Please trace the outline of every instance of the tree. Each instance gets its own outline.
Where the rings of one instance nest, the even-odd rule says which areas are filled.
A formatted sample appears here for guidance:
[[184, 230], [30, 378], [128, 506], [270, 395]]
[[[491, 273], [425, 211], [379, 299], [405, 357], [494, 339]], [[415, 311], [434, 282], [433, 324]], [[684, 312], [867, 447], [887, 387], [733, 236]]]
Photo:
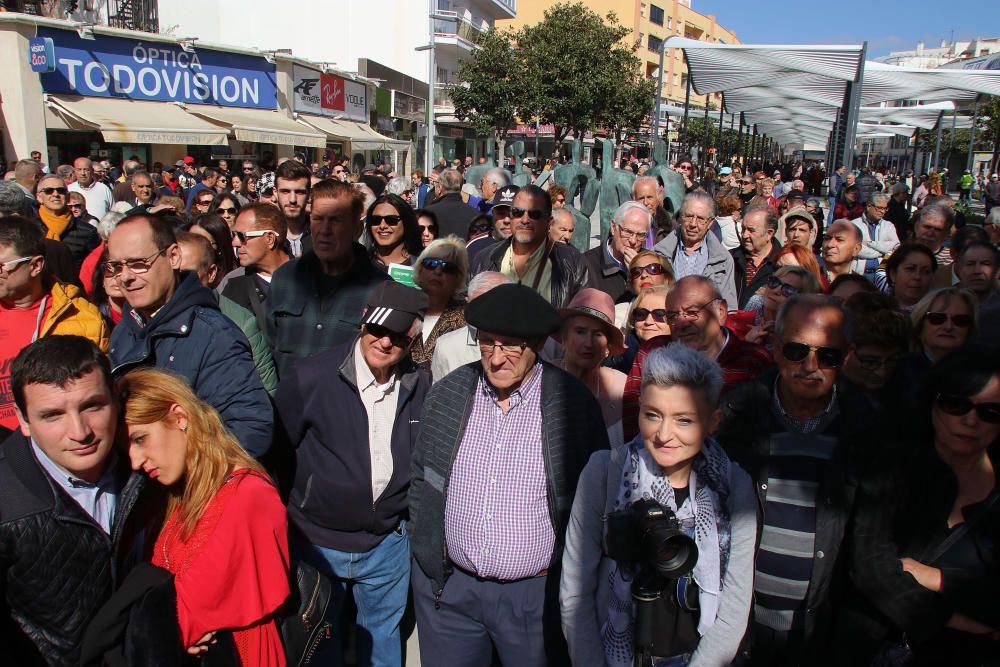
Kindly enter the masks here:
[[[652, 104], [652, 93], [648, 86], [638, 78], [639, 59], [634, 55], [638, 45], [627, 46], [622, 42], [632, 31], [620, 24], [612, 11], [604, 18], [581, 3], [558, 3], [545, 12], [543, 21], [523, 29], [519, 42], [524, 58], [524, 70], [535, 82], [524, 98], [524, 116], [540, 116], [541, 121], [555, 125], [555, 138], [557, 147], [570, 132], [581, 139], [586, 131], [602, 126], [619, 129], [636, 121], [636, 114], [645, 114]], [[633, 98], [634, 114], [626, 114], [617, 100], [627, 95]], [[638, 103], [639, 97], [648, 97], [645, 103]], [[639, 91], [629, 92], [638, 86]]]
[[455, 107], [455, 115], [464, 122], [469, 122], [480, 136], [495, 136], [502, 157], [508, 132], [515, 126], [522, 96], [527, 84], [522, 52], [511, 47], [518, 37], [517, 33], [493, 28], [477, 37], [478, 49], [458, 67], [457, 76], [461, 84], [451, 87], [449, 91]]

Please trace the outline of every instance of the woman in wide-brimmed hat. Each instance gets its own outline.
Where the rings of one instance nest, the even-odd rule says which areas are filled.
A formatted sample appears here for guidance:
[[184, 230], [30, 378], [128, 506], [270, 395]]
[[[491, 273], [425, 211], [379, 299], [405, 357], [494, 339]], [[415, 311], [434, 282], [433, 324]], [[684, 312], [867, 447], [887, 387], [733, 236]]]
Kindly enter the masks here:
[[624, 347], [623, 333], [614, 325], [615, 307], [609, 294], [593, 288], [585, 288], [576, 294], [566, 308], [558, 310], [563, 319], [563, 325], [553, 337], [562, 344], [566, 356], [558, 363], [562, 368], [582, 381], [594, 395], [601, 407], [604, 421], [609, 430], [609, 438], [613, 444], [622, 440], [621, 423], [622, 396], [626, 377], [622, 372], [602, 366], [603, 361], [610, 355], [622, 354]]

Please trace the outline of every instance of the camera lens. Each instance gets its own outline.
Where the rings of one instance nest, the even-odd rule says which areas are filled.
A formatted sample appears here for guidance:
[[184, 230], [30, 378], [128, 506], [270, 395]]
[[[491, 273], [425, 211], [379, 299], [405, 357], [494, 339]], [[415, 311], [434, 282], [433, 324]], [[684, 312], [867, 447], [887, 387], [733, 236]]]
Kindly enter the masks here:
[[671, 528], [653, 529], [647, 536], [649, 551], [653, 556], [650, 560], [660, 575], [672, 579], [680, 578], [691, 572], [697, 560], [698, 552], [695, 542], [684, 533]]

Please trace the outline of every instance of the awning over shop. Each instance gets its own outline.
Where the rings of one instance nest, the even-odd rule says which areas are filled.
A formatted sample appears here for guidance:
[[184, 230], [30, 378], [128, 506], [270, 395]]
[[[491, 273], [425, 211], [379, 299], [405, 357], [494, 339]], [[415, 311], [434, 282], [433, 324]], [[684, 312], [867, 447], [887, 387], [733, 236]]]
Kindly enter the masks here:
[[337, 120], [321, 116], [305, 115], [299, 115], [299, 121], [303, 126], [313, 128], [339, 141], [350, 141], [353, 150], [409, 150], [411, 146], [409, 142], [390, 138], [381, 134], [366, 124], [347, 120]]
[[188, 105], [184, 108], [190, 116], [203, 117], [232, 129], [237, 140], [267, 144], [274, 144], [322, 148], [326, 147], [326, 138], [323, 134], [302, 125], [276, 111], [230, 107], [199, 105]]
[[228, 133], [226, 129], [188, 113], [171, 103], [117, 99], [47, 95], [46, 100], [46, 112], [47, 126], [51, 129], [98, 130], [106, 141], [112, 143], [203, 145], [228, 145]]

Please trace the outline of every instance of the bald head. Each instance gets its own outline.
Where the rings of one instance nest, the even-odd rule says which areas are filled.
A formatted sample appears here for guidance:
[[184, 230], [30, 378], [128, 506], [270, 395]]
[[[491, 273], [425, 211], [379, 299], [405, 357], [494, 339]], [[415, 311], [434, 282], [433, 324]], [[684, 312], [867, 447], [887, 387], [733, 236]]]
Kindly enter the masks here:
[[73, 168], [77, 182], [84, 187], [88, 187], [92, 184], [94, 177], [93, 163], [89, 158], [81, 157], [73, 161]]

